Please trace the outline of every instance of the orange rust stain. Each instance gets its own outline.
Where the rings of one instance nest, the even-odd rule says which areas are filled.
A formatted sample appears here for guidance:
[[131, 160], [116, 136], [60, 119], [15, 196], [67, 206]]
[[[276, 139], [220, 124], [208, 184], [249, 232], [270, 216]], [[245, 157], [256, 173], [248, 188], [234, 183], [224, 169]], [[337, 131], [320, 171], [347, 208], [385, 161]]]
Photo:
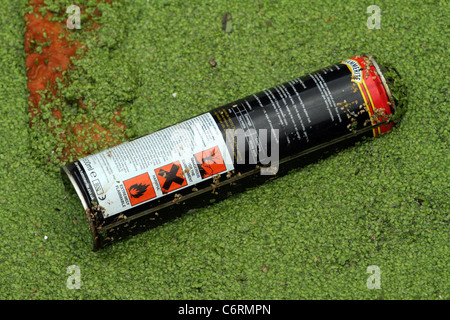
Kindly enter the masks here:
[[[28, 81], [29, 99], [30, 126], [33, 127], [33, 118], [41, 116], [41, 96], [39, 92], [49, 88], [49, 101], [59, 96], [57, 85], [57, 79], [61, 79], [64, 71], [70, 72], [72, 56], [76, 58], [77, 49], [82, 48], [88, 50], [88, 48], [78, 41], [68, 39], [69, 31], [66, 25], [66, 19], [61, 22], [50, 21], [53, 15], [50, 11], [43, 17], [38, 10], [45, 5], [43, 0], [30, 0], [29, 3], [34, 10], [30, 13], [25, 14], [24, 18], [26, 23], [25, 39], [26, 64]], [[90, 121], [84, 118], [78, 123], [67, 125], [62, 134], [58, 135], [62, 142], [63, 151], [60, 160], [65, 162], [70, 156], [77, 158], [88, 155], [94, 151], [94, 147], [86, 147], [87, 143], [96, 144], [102, 148], [107, 148], [122, 142], [122, 139], [113, 138], [113, 133], [119, 136], [124, 136], [125, 125], [114, 119], [122, 113], [119, 105], [111, 123], [112, 130], [101, 126], [95, 121]], [[53, 117], [57, 120], [64, 119], [64, 114], [57, 108], [51, 110]], [[94, 32], [100, 25], [89, 20], [90, 24], [83, 32]], [[83, 109], [88, 108], [80, 98], [77, 105]], [[81, 12], [84, 13], [84, 8], [80, 6]], [[99, 15], [97, 8], [94, 14]], [[42, 50], [36, 50], [39, 45]]]

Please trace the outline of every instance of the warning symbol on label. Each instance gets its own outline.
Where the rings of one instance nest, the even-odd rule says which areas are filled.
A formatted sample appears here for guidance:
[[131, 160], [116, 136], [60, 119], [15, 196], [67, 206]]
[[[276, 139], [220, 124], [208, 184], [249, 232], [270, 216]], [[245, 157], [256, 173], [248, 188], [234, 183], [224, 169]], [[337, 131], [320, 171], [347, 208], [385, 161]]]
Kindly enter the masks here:
[[127, 191], [128, 196], [130, 200], [131, 205], [136, 205], [153, 198], [157, 195], [154, 190], [148, 172], [140, 175], [124, 181], [123, 183]]
[[226, 170], [226, 166], [224, 162], [223, 158], [217, 145], [215, 147], [205, 150], [194, 155], [195, 156], [198, 168], [203, 179], [210, 177]]
[[157, 177], [163, 193], [167, 193], [182, 187], [186, 186], [187, 184], [186, 180], [183, 175], [183, 171], [180, 163], [181, 162], [177, 161], [159, 168], [155, 170]]

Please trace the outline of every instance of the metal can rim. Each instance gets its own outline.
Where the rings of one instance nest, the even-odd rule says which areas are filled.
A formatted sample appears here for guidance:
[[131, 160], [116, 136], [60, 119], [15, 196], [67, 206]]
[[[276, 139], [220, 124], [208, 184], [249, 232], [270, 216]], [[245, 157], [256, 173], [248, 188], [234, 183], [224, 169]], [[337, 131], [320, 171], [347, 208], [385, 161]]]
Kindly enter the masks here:
[[65, 165], [61, 167], [63, 171], [68, 178], [77, 195], [80, 200], [85, 211], [86, 216], [88, 221], [92, 237], [94, 251], [97, 250], [99, 245], [98, 240], [98, 234], [97, 229], [92, 219], [89, 214], [90, 208], [84, 197], [83, 193], [75, 179], [69, 169]]
[[380, 79], [385, 90], [385, 91], [390, 103], [391, 103], [392, 113], [396, 114], [396, 107], [395, 100], [393, 99], [391, 91], [382, 71], [382, 69], [378, 64], [372, 54], [365, 54], [365, 55], [372, 63]]

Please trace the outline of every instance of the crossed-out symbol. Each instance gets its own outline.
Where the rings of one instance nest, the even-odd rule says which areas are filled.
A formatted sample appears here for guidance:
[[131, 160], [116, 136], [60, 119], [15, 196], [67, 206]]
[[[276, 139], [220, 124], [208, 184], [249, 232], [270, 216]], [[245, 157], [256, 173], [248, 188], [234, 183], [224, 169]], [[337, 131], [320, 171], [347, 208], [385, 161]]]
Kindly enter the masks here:
[[183, 184], [185, 180], [177, 175], [177, 173], [180, 168], [177, 164], [173, 164], [169, 172], [166, 171], [162, 169], [161, 168], [158, 174], [158, 175], [165, 178], [166, 180], [162, 187], [163, 189], [168, 190], [169, 190], [172, 184], [172, 183], [176, 183], [180, 185], [182, 185]]

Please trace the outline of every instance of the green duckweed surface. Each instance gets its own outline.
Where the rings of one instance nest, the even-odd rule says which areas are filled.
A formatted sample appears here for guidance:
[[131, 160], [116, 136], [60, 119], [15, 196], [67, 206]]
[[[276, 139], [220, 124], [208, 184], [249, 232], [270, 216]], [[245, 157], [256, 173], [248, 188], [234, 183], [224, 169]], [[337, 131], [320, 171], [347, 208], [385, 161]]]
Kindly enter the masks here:
[[[96, 119], [109, 119], [111, 112], [121, 104], [129, 138], [140, 136], [250, 94], [316, 70], [357, 54], [369, 52], [394, 65], [401, 74], [408, 90], [408, 106], [400, 124], [383, 137], [367, 140], [351, 148], [278, 179], [94, 253], [89, 228], [77, 195], [64, 188], [57, 163], [41, 161], [43, 154], [52, 152], [54, 146], [50, 136], [29, 129], [24, 44], [24, 1], [4, 0], [0, 2], [0, 225], [0, 299], [446, 299], [450, 297], [449, 268], [449, 166], [449, 41], [448, 30], [449, 7], [447, 1], [264, 1], [113, 1], [115, 5], [100, 5], [102, 27], [94, 34], [83, 31], [83, 23], [73, 36], [84, 40], [90, 49], [76, 64], [71, 86], [61, 91], [68, 100], [83, 97], [98, 104], [90, 115]], [[377, 4], [381, 10], [381, 29], [368, 29], [366, 7]], [[69, 289], [67, 267], [77, 265], [81, 275], [81, 288]], [[377, 265], [381, 272], [379, 289], [369, 289], [367, 267]], [[232, 23], [222, 30], [222, 19], [229, 11]], [[218, 64], [212, 68], [211, 58]]]

